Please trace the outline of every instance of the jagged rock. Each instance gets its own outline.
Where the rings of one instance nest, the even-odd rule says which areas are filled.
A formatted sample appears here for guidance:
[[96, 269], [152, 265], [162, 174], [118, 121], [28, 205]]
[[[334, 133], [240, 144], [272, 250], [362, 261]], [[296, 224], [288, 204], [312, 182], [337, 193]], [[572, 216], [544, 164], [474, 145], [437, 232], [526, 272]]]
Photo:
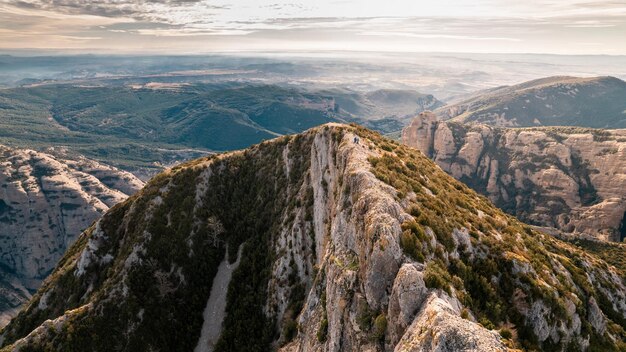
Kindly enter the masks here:
[[398, 342], [408, 327], [413, 321], [417, 312], [422, 305], [426, 297], [428, 290], [425, 286], [421, 270], [417, 268], [415, 264], [404, 264], [396, 276], [390, 298], [388, 312], [388, 320], [389, 342], [391, 346], [395, 346]]
[[[344, 351], [496, 351], [512, 345], [537, 350], [546, 347], [587, 349], [590, 342], [603, 340], [613, 349], [624, 336], [616, 317], [626, 314], [626, 290], [618, 273], [600, 259], [554, 238], [535, 231], [504, 213], [444, 172], [418, 152], [358, 127], [328, 124], [295, 136], [282, 137], [244, 150], [200, 159], [172, 168], [152, 179], [137, 195], [110, 209], [99, 221], [84, 232], [22, 312], [1, 333], [5, 350], [35, 349], [47, 346], [70, 351], [165, 350], [192, 350], [199, 345], [207, 302], [226, 310], [215, 350]], [[240, 258], [227, 283], [228, 294], [210, 298], [214, 279], [226, 258]], [[601, 304], [591, 318], [583, 304], [591, 297], [606, 297], [613, 305]], [[505, 343], [496, 330], [507, 327], [520, 332]], [[604, 335], [592, 328], [591, 319], [606, 318]]]
[[602, 335], [606, 330], [606, 320], [594, 297], [591, 297], [588, 303], [589, 313], [589, 320], [591, 324], [596, 331], [597, 332]]
[[435, 294], [431, 294], [416, 317], [411, 326], [394, 349], [397, 352], [421, 352], [438, 351], [445, 352], [468, 351], [508, 351], [497, 332], [487, 330], [476, 323], [464, 319], [459, 316], [460, 312], [456, 311], [448, 302]]
[[[0, 275], [0, 280], [10, 281], [9, 288], [13, 294], [2, 295], [7, 299], [14, 297], [9, 304], [0, 303], [0, 311], [13, 311], [30, 298], [29, 290], [37, 289], [41, 281], [49, 274], [65, 251], [75, 240], [81, 232], [112, 206], [122, 201], [142, 187], [143, 183], [131, 174], [82, 157], [73, 158], [56, 156], [31, 150], [16, 149], [0, 146], [0, 229], [0, 267], [8, 273]], [[12, 280], [1, 278], [5, 275], [12, 276]]]
[[403, 131], [403, 142], [420, 150], [430, 157], [444, 170], [486, 196], [498, 206], [526, 221], [540, 226], [555, 227], [564, 232], [591, 237], [603, 240], [621, 241], [626, 232], [626, 190], [623, 186], [626, 182], [626, 130], [599, 130], [576, 128], [554, 127], [518, 129], [499, 128], [482, 125], [464, 125], [452, 122], [439, 122], [433, 113], [423, 112]]

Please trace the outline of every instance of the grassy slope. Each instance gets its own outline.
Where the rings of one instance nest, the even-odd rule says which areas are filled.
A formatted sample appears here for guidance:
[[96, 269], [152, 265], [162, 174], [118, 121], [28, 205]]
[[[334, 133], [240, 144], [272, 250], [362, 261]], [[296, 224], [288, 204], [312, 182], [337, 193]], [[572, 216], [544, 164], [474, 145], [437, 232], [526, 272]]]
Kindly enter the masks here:
[[551, 126], [575, 126], [599, 128], [626, 128], [626, 82], [610, 77], [583, 79], [557, 77], [553, 79], [546, 79], [528, 82], [514, 86], [501, 88], [456, 104], [472, 106], [469, 110], [453, 118], [456, 122], [481, 122], [490, 124], [494, 118], [484, 116], [494, 114], [505, 115], [507, 120], [516, 119], [515, 123], [519, 126], [536, 126], [535, 119], [539, 119], [542, 125]]

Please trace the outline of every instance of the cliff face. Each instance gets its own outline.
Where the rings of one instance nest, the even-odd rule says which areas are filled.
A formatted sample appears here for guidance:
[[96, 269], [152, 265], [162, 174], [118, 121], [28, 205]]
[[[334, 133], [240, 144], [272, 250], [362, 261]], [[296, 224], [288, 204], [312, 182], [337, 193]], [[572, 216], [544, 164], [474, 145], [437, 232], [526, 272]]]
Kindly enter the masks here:
[[516, 85], [502, 87], [479, 93], [464, 100], [447, 105], [436, 110], [435, 113], [444, 120], [452, 119], [457, 122], [473, 122], [502, 127], [555, 126], [580, 126], [598, 128], [626, 128], [626, 82], [613, 77], [593, 77], [589, 78], [569, 77], [549, 77], [526, 82]]
[[0, 146], [0, 244], [0, 277], [3, 293], [0, 299], [0, 310], [2, 314], [0, 325], [4, 325], [19, 306], [30, 298], [30, 292], [38, 288], [41, 281], [49, 274], [68, 247], [72, 244], [79, 234], [111, 207], [142, 187], [143, 183], [130, 174], [84, 158], [68, 159], [30, 150], [14, 149]]
[[555, 227], [565, 232], [586, 235], [604, 240], [621, 241], [626, 234], [624, 219], [626, 206], [626, 130], [598, 130], [578, 128], [536, 128], [514, 129], [496, 128], [483, 125], [466, 125], [450, 122], [440, 122], [433, 113], [421, 113], [403, 132], [403, 142], [422, 151], [431, 158], [444, 170], [486, 196], [499, 207], [527, 222], [543, 226]]
[[199, 159], [164, 172], [151, 180], [141, 192], [110, 209], [101, 219], [81, 235], [25, 309], [1, 332], [5, 351], [32, 349], [115, 351], [241, 351], [277, 349], [285, 351], [456, 351], [460, 350], [497, 351], [517, 346], [529, 348], [556, 347], [616, 349], [625, 336], [626, 293], [621, 272], [592, 255], [533, 230], [501, 212], [486, 200], [449, 176], [418, 152], [385, 139], [365, 129], [332, 123], [295, 136], [283, 137], [240, 151]]

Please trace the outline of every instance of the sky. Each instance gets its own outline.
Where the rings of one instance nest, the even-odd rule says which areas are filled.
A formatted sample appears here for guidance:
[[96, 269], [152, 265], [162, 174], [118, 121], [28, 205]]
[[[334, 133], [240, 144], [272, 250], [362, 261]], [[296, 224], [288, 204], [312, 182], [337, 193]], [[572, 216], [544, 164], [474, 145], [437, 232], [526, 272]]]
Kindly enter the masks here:
[[92, 0], [0, 0], [0, 49], [38, 49], [67, 50], [83, 52], [197, 54], [217, 52], [278, 51], [292, 52], [359, 51], [388, 52], [440, 52], [594, 54], [626, 55], [626, 0], [585, 0], [569, 1], [547, 0], [360, 0]]

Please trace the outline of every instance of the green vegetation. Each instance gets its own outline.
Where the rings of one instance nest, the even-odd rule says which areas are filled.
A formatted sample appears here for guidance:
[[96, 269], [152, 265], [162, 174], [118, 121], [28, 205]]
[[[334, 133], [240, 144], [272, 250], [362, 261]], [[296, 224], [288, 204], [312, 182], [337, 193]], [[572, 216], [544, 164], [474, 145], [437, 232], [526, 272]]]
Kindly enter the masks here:
[[[580, 126], [596, 128], [622, 128], [626, 127], [623, 117], [623, 112], [626, 108], [626, 85], [622, 80], [612, 77], [581, 78], [571, 77], [549, 77], [512, 86], [502, 87], [476, 96], [448, 107], [447, 111], [458, 111], [462, 113], [457, 116], [453, 115], [447, 117], [460, 122], [477, 122], [489, 124], [503, 124], [498, 120], [503, 118], [509, 121], [514, 121], [516, 126], [531, 127], [536, 126], [538, 121], [545, 126]], [[598, 140], [603, 139], [600, 134]]]
[[317, 334], [317, 338], [319, 342], [325, 342], [327, 338], [328, 332], [328, 321], [327, 317], [323, 317], [320, 323], [320, 325]]
[[[515, 305], [528, 305], [540, 300], [550, 309], [548, 324], [571, 323], [567, 315], [566, 300], [573, 291], [582, 302], [594, 296], [604, 313], [612, 320], [614, 337], [626, 338], [622, 320], [612, 306], [607, 303], [598, 287], [616, 290], [615, 284], [602, 279], [591, 282], [582, 269], [582, 262], [593, 263], [598, 271], [606, 270], [606, 265], [582, 251], [546, 235], [534, 231], [496, 208], [485, 198], [469, 190], [466, 186], [439, 172], [432, 162], [419, 153], [408, 148], [395, 145], [392, 141], [381, 140], [374, 132], [358, 129], [363, 138], [369, 138], [381, 152], [381, 156], [370, 158], [373, 173], [380, 180], [397, 189], [397, 197], [407, 204], [407, 210], [416, 220], [404, 223], [398, 241], [405, 254], [412, 259], [427, 263], [424, 278], [427, 287], [441, 289], [456, 296], [480, 323], [491, 329], [511, 323], [516, 327], [516, 346], [530, 350], [559, 348], [561, 342], [547, 341], [539, 343], [531, 327]], [[576, 304], [576, 313], [586, 322], [587, 316], [585, 304]], [[602, 339], [593, 328], [585, 328], [582, 335], [595, 339]], [[435, 247], [430, 248], [429, 229], [437, 239]], [[466, 228], [466, 232], [458, 232], [457, 236], [468, 237], [462, 241], [456, 239], [452, 232]], [[458, 259], [450, 256], [453, 251], [460, 253]], [[612, 345], [605, 350], [615, 350], [618, 346]], [[562, 270], [568, 270], [568, 275], [561, 274]], [[471, 243], [471, 256], [467, 242]]]
[[573, 240], [569, 240], [569, 242], [587, 253], [592, 253], [613, 266], [621, 273], [622, 278], [626, 281], [626, 244], [622, 243], [615, 243], [592, 240], [584, 239], [577, 239]]
[[360, 121], [382, 131], [397, 131], [403, 127], [396, 119], [386, 123], [370, 123], [332, 105], [334, 96], [321, 92], [311, 92], [272, 85], [195, 83], [172, 89], [155, 89], [113, 85], [89, 86], [69, 84], [55, 84], [3, 90], [0, 94], [0, 144], [36, 149], [44, 149], [52, 146], [66, 148], [70, 151], [131, 171], [146, 170], [153, 172], [159, 171], [165, 166], [206, 155], [210, 151], [223, 151], [239, 149], [285, 134], [297, 133], [328, 122]]
[[500, 335], [505, 339], [511, 339], [513, 336], [512, 331], [507, 328], [504, 328], [500, 329]]
[[372, 323], [374, 319], [375, 312], [371, 309], [367, 303], [366, 302], [358, 313], [357, 318], [357, 322], [361, 331], [368, 331], [371, 329]]
[[[522, 311], [541, 301], [549, 312], [545, 316], [550, 327], [560, 324], [571, 328], [570, 307], [581, 318], [582, 336], [605, 350], [616, 350], [620, 345], [597, 333], [589, 322], [588, 302], [593, 297], [608, 318], [606, 334], [626, 340], [626, 320], [613, 306], [607, 293], [619, 290], [612, 278], [606, 276], [608, 264], [572, 245], [535, 231], [502, 212], [464, 185], [448, 176], [422, 155], [361, 127], [325, 127], [314, 132], [262, 143], [244, 151], [195, 160], [157, 176], [138, 194], [112, 209], [97, 226], [92, 227], [67, 254], [27, 308], [3, 331], [5, 346], [22, 337], [45, 321], [82, 306], [69, 316], [59, 331], [51, 331], [45, 341], [51, 350], [144, 350], [163, 348], [173, 351], [192, 350], [199, 336], [203, 310], [217, 268], [227, 249], [232, 262], [241, 246], [243, 255], [230, 283], [223, 329], [216, 351], [268, 351], [274, 342], [286, 344], [301, 333], [297, 321], [307, 293], [313, 290], [321, 300], [316, 308], [319, 325], [312, 328], [319, 342], [326, 342], [330, 331], [325, 290], [325, 267], [313, 269], [311, 288], [300, 275], [291, 252], [275, 251], [278, 235], [301, 217], [306, 218], [300, 228], [308, 228], [313, 217], [313, 191], [309, 184], [310, 154], [315, 133], [326, 133], [331, 142], [339, 142], [346, 128], [359, 134], [379, 156], [370, 158], [372, 174], [396, 188], [396, 196], [409, 215], [397, 240], [408, 260], [424, 262], [424, 285], [443, 294], [457, 297], [463, 306], [462, 318], [475, 317], [485, 328], [499, 330], [504, 338], [510, 334], [510, 345], [529, 350], [555, 350], [580, 348], [562, 340], [540, 342]], [[282, 283], [289, 297], [282, 321], [266, 313], [272, 266], [279, 257], [288, 259]], [[380, 343], [384, 342], [388, 323], [385, 307], [370, 309], [366, 302], [357, 302], [356, 322], [361, 330]], [[339, 270], [350, 271], [357, 279], [362, 265], [357, 254], [347, 250], [329, 259]], [[91, 240], [99, 243], [83, 274], [76, 275], [76, 262]], [[346, 185], [328, 182], [321, 190], [342, 198]], [[287, 242], [290, 249], [309, 250], [312, 243]], [[47, 309], [37, 309], [44, 293], [47, 297]], [[302, 240], [316, 239], [307, 229]], [[289, 158], [290, 172], [286, 170], [285, 158]], [[100, 260], [110, 254], [111, 260]]]
[[441, 289], [451, 294], [450, 285], [451, 279], [449, 272], [443, 268], [439, 262], [433, 261], [427, 264], [424, 274], [424, 280], [426, 287], [432, 288]]
[[384, 340], [385, 335], [387, 327], [387, 321], [386, 317], [384, 313], [382, 313], [378, 315], [374, 321], [373, 334], [374, 338], [380, 341]]
[[405, 222], [402, 226], [403, 231], [400, 238], [400, 244], [405, 254], [412, 258], [412, 259], [420, 262], [424, 262], [424, 246], [428, 252], [428, 246], [427, 239], [428, 239], [420, 225], [413, 221], [410, 222]]
[[177, 90], [141, 89], [126, 87], [89, 87], [61, 84], [4, 90], [0, 95], [0, 143], [19, 147], [42, 148], [53, 146], [67, 146], [71, 151], [133, 171], [139, 169], [159, 169], [154, 163], [165, 165], [181, 160], [199, 157], [211, 150], [229, 150], [243, 148], [281, 134], [298, 132], [323, 123], [340, 120], [331, 113], [322, 109], [304, 107], [307, 101], [318, 103], [328, 98], [318, 94], [306, 94], [294, 89], [286, 89], [275, 86], [257, 86], [251, 85], [232, 88], [200, 84], [185, 86]]
[[[280, 329], [264, 312], [271, 265], [276, 255], [271, 249], [284, 212], [289, 209], [288, 204], [307, 176], [304, 172], [289, 180], [285, 172], [282, 150], [290, 142], [291, 166], [297, 170], [308, 170], [310, 136], [284, 137], [271, 143], [263, 143], [241, 153], [235, 153], [226, 158], [218, 156], [198, 160], [174, 168], [169, 172], [156, 177], [138, 194], [112, 209], [100, 222], [103, 236], [96, 252], [97, 258], [114, 253], [114, 261], [92, 261], [81, 276], [76, 275], [76, 260], [97, 231], [93, 227], [70, 249], [50, 279], [31, 304], [6, 331], [5, 345], [23, 336], [47, 319], [62, 315], [67, 310], [79, 307], [88, 302], [96, 302], [97, 308], [89, 308], [71, 317], [63, 326], [68, 332], [51, 332], [50, 343], [56, 348], [60, 346], [67, 350], [144, 350], [154, 348], [181, 351], [193, 350], [199, 337], [203, 310], [218, 266], [224, 257], [226, 243], [229, 250], [229, 258], [234, 261], [239, 247], [243, 245], [241, 262], [233, 274], [227, 297], [227, 314], [223, 323], [224, 331], [216, 346], [216, 351], [265, 351], [281, 330], [286, 342], [295, 337], [298, 329], [295, 321], [304, 302], [305, 288], [294, 275], [290, 280], [290, 302]], [[213, 174], [198, 202], [196, 192], [197, 184], [203, 181], [201, 163], [209, 163]], [[43, 292], [48, 292], [49, 309], [39, 310], [37, 306]], [[104, 297], [115, 297], [123, 285], [127, 293], [123, 299], [100, 299]], [[128, 257], [138, 256], [134, 264], [126, 268], [125, 262]], [[241, 336], [246, 336], [246, 344], [237, 343]], [[129, 329], [137, 333], [128, 334]]]

